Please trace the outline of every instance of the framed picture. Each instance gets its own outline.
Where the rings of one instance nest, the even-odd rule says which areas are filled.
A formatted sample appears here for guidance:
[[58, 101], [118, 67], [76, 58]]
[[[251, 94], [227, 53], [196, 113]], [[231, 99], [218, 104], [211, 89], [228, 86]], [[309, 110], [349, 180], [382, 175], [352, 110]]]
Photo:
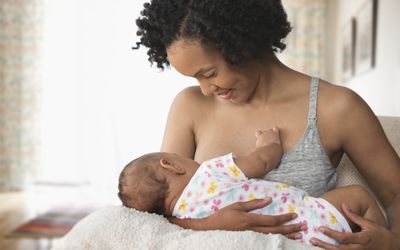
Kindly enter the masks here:
[[342, 60], [342, 80], [345, 81], [349, 80], [354, 74], [355, 72], [354, 56], [355, 48], [355, 29], [356, 27], [354, 18], [352, 18], [343, 28], [342, 42], [341, 46]]
[[376, 34], [377, 4], [377, 0], [365, 0], [365, 2], [357, 13], [355, 19], [356, 25], [356, 35], [355, 58], [355, 71], [357, 75], [368, 71], [375, 66], [375, 52]]

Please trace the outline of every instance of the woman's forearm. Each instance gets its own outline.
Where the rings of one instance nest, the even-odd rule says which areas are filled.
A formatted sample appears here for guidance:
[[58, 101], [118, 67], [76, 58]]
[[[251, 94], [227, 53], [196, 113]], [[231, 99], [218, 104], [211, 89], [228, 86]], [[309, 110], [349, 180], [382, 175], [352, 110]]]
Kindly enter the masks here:
[[233, 203], [219, 210], [208, 217], [199, 219], [178, 219], [174, 217], [169, 217], [168, 220], [172, 223], [185, 228], [196, 230], [222, 230], [239, 231], [250, 230], [265, 233], [279, 233], [287, 235], [293, 235], [303, 230], [303, 223], [298, 223], [287, 225], [283, 225], [283, 224], [293, 220], [298, 216], [293, 213], [288, 213], [280, 215], [263, 215], [248, 212], [250, 211], [264, 207], [271, 203], [272, 199], [254, 199], [249, 201]]
[[387, 217], [389, 225], [391, 231], [400, 237], [400, 194], [398, 194], [396, 198], [393, 201], [391, 205], [387, 207]]

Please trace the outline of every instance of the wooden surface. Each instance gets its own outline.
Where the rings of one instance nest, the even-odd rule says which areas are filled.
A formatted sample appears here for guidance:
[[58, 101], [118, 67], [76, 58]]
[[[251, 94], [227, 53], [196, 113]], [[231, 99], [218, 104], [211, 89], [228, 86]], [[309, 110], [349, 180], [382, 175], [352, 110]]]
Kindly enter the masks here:
[[13, 238], [7, 237], [7, 234], [22, 224], [49, 210], [66, 207], [73, 209], [87, 208], [90, 207], [94, 209], [99, 208], [103, 206], [119, 204], [116, 191], [108, 188], [103, 189], [90, 187], [72, 187], [50, 186], [31, 187], [26, 192], [0, 192], [0, 250], [49, 250], [57, 239], [36, 238]]

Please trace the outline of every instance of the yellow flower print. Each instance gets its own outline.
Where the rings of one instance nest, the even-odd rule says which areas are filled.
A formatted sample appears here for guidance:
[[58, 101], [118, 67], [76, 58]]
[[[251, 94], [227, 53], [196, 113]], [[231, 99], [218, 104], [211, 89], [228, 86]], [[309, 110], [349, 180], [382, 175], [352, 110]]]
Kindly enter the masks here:
[[289, 204], [288, 206], [288, 210], [291, 214], [292, 213], [296, 211], [296, 207], [292, 204]]
[[289, 185], [285, 184], [283, 184], [282, 187], [284, 189], [288, 189], [289, 187]]
[[278, 184], [276, 184], [275, 187], [275, 189], [279, 190], [282, 189], [282, 186]]
[[213, 180], [210, 184], [210, 187], [208, 189], [207, 194], [213, 194], [215, 191], [217, 187], [217, 186]]
[[179, 211], [182, 211], [182, 213], [185, 209], [187, 205], [187, 203], [185, 199], [184, 199], [179, 207]]
[[250, 199], [248, 200], [252, 200], [256, 198], [254, 194], [250, 194], [248, 198]]
[[328, 211], [328, 212], [330, 216], [330, 222], [331, 224], [335, 224], [338, 223], [338, 222], [334, 214], [330, 211]]
[[239, 170], [234, 166], [230, 166], [229, 169], [234, 175], [235, 177], [239, 176], [240, 172], [240, 170]]

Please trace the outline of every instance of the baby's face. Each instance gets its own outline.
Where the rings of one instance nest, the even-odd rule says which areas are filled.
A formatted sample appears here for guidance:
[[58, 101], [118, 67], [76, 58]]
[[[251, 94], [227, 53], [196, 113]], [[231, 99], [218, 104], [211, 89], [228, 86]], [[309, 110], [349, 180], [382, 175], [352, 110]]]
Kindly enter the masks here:
[[161, 153], [163, 154], [175, 164], [178, 165], [186, 170], [187, 170], [190, 172], [194, 169], [198, 170], [197, 169], [199, 165], [197, 162], [189, 158], [179, 156], [178, 154], [172, 153]]

